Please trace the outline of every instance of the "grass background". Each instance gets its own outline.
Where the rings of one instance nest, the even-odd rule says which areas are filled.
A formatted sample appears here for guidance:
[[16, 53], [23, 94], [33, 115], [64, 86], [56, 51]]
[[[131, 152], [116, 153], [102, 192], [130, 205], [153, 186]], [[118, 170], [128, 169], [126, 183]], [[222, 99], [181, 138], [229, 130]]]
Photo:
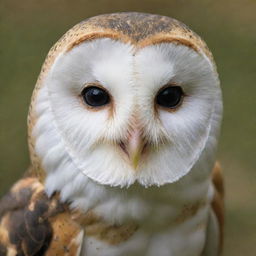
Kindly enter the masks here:
[[255, 200], [256, 190], [256, 176], [255, 172], [256, 160], [256, 61], [256, 0], [197, 0], [193, 1], [181, 0], [111, 0], [57, 0], [46, 0], [42, 1], [34, 0], [0, 0], [0, 7], [0, 195], [4, 193], [13, 182], [22, 174], [29, 164], [26, 136], [26, 117], [32, 91], [44, 59], [49, 49], [67, 29], [85, 18], [103, 13], [122, 11], [138, 11], [154, 13], [170, 16], [182, 21], [203, 37], [212, 51], [216, 61], [223, 89], [224, 103], [224, 117], [220, 141], [219, 156], [224, 171], [226, 187], [226, 222], [224, 255], [239, 256], [243, 255], [256, 256], [256, 204]]

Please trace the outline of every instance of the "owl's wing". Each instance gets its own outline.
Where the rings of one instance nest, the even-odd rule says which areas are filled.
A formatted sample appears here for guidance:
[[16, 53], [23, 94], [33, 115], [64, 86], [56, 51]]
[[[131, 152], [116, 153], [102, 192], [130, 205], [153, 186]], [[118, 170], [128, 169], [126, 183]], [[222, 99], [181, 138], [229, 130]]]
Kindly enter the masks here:
[[223, 243], [223, 239], [224, 217], [224, 186], [222, 174], [220, 166], [218, 162], [217, 162], [214, 167], [212, 175], [212, 181], [214, 188], [214, 195], [213, 200], [211, 205], [211, 209], [208, 222], [206, 242], [203, 254], [203, 256], [216, 256], [221, 254]]
[[21, 255], [30, 256], [43, 255], [47, 256], [80, 255], [84, 232], [80, 225], [73, 221], [67, 205], [62, 204], [56, 195], [49, 199], [45, 194], [43, 185], [36, 178], [30, 177], [26, 177], [17, 182], [12, 188], [9, 193], [4, 196], [0, 202], [0, 256], [11, 255]]

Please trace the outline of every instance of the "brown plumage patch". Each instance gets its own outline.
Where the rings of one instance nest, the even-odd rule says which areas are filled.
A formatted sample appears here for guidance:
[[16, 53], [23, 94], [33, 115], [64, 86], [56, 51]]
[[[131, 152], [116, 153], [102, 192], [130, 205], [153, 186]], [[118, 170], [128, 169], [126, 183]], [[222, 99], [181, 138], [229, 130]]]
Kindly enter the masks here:
[[85, 214], [78, 211], [71, 211], [68, 204], [64, 204], [60, 202], [58, 193], [49, 198], [45, 194], [43, 185], [37, 178], [27, 177], [17, 182], [12, 188], [8, 194], [4, 196], [0, 202], [0, 256], [11, 255], [39, 256], [42, 255], [50, 256], [77, 255], [80, 251], [84, 235], [92, 236], [99, 240], [107, 243], [113, 245], [119, 244], [129, 239], [137, 231], [137, 225], [134, 223], [127, 223], [120, 225], [110, 225], [91, 211]]
[[85, 235], [90, 237], [91, 236], [101, 241], [103, 241], [111, 245], [114, 245], [119, 244], [126, 241], [136, 232], [138, 228], [137, 224], [133, 222], [125, 223], [121, 225], [112, 225], [107, 223], [100, 217], [94, 214], [93, 211], [90, 211], [85, 214], [80, 215], [82, 214], [79, 213], [75, 215], [73, 215], [73, 219], [75, 219], [83, 226], [85, 231]]
[[[79, 23], [70, 30], [75, 37], [82, 34], [80, 32], [89, 30], [88, 33], [74, 40], [66, 49], [67, 52], [74, 47], [85, 41], [91, 40], [104, 37], [119, 40], [126, 43], [128, 42], [132, 44], [137, 48], [141, 48], [146, 46], [165, 42], [185, 45], [199, 52], [202, 50], [211, 60], [212, 57], [210, 52], [206, 45], [199, 36], [189, 29], [186, 25], [179, 21], [169, 17], [143, 13], [131, 12], [129, 13], [120, 13], [106, 14], [93, 17]], [[61, 39], [65, 41], [69, 38], [70, 34], [68, 34]]]
[[[76, 239], [78, 233], [82, 230], [81, 226], [73, 221], [67, 205], [60, 203], [58, 195], [48, 198], [44, 191], [43, 185], [35, 178], [28, 177], [21, 180], [14, 185], [10, 191], [0, 202], [0, 255], [18, 255], [35, 256], [46, 255], [50, 256], [55, 255], [64, 255], [63, 252], [67, 250], [71, 250], [75, 251], [80, 249], [81, 243], [76, 244], [75, 237]], [[64, 250], [64, 245], [67, 247]], [[75, 253], [71, 255], [77, 255]]]
[[[54, 253], [54, 255], [76, 255], [76, 254], [79, 249], [81, 245], [81, 241], [79, 241], [80, 243], [76, 243], [76, 239], [78, 235], [79, 237], [80, 231], [83, 235], [83, 230], [80, 225], [73, 221], [69, 213], [70, 212], [63, 212], [51, 218], [50, 222], [53, 230], [53, 234], [52, 241], [49, 247], [48, 251], [52, 253]], [[50, 254], [49, 253], [45, 254], [50, 256]]]
[[196, 34], [189, 29], [186, 25], [179, 21], [169, 17], [165, 16], [144, 13], [132, 12], [125, 12], [119, 13], [105, 14], [93, 17], [81, 22], [74, 27], [74, 29], [78, 32], [80, 31], [75, 29], [76, 26], [80, 29], [85, 29], [89, 27], [93, 30], [99, 31], [99, 27], [103, 31], [112, 31], [111, 35], [117, 34], [122, 41], [122, 36], [129, 38], [129, 41], [134, 44], [140, 43], [146, 39], [151, 38], [157, 35], [163, 34], [167, 35], [171, 32], [177, 31], [183, 36], [187, 35], [191, 42], [194, 39], [201, 39]]
[[224, 235], [224, 185], [222, 173], [220, 165], [217, 161], [216, 163], [213, 170], [212, 177], [212, 181], [214, 185], [215, 191], [214, 197], [212, 203], [212, 208], [217, 218], [219, 226], [220, 234], [220, 251], [222, 251]]
[[85, 227], [85, 231], [87, 236], [92, 236], [101, 241], [103, 241], [111, 245], [114, 245], [119, 244], [128, 240], [136, 231], [138, 227], [135, 223], [130, 223], [119, 225], [108, 225], [102, 221], [87, 226]]
[[182, 210], [180, 214], [177, 218], [176, 221], [177, 223], [181, 223], [185, 221], [187, 219], [195, 215], [197, 215], [196, 214], [200, 208], [206, 205], [206, 202], [202, 201], [200, 201], [193, 204], [184, 205]]

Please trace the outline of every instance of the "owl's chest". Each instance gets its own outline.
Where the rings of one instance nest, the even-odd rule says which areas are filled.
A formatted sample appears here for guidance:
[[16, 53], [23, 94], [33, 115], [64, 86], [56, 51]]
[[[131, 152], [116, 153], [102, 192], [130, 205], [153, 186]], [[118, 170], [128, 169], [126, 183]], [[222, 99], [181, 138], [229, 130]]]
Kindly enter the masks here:
[[[201, 254], [204, 245], [209, 205], [208, 201], [210, 196], [206, 185], [203, 183], [200, 189], [195, 187], [193, 191], [190, 189], [179, 195], [173, 196], [174, 190], [157, 193], [156, 191], [142, 195], [131, 194], [130, 196], [113, 197], [106, 201], [96, 206], [92, 211], [97, 217], [86, 226], [86, 233], [82, 250], [80, 256], [127, 256], [132, 255], [149, 256], [153, 256], [157, 255], [162, 256], [187, 256], [197, 256]], [[204, 194], [200, 193], [203, 187], [205, 188]]]

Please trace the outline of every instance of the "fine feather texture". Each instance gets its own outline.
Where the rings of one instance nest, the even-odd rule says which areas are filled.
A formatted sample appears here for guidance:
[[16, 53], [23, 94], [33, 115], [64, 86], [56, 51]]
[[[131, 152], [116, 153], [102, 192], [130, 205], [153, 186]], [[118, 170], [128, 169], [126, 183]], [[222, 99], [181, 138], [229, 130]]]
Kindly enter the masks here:
[[[34, 131], [37, 153], [43, 160], [43, 168], [50, 174], [60, 166], [65, 169], [77, 169], [96, 182], [113, 186], [128, 186], [137, 181], [144, 186], [161, 185], [168, 183], [173, 183], [192, 170], [196, 163], [200, 164], [204, 152], [215, 151], [221, 113], [221, 100], [218, 79], [213, 68], [208, 59], [185, 46], [166, 43], [147, 47], [135, 52], [131, 45], [118, 42], [111, 39], [100, 39], [81, 44], [69, 52], [62, 54], [58, 57], [45, 81], [45, 85], [39, 92], [37, 103], [37, 111], [38, 119]], [[151, 146], [146, 158], [141, 161], [139, 168], [135, 172], [120, 153], [117, 146], [118, 142], [126, 139], [135, 116], [143, 131], [143, 135]], [[110, 110], [105, 108], [100, 111], [90, 111], [79, 101], [79, 95], [86, 83], [98, 82], [109, 91], [113, 98], [114, 114], [110, 116]], [[186, 95], [180, 108], [172, 113], [159, 109], [155, 114], [154, 98], [158, 90], [168, 83], [181, 85]], [[215, 154], [211, 154], [211, 161], [206, 169], [211, 170]], [[64, 178], [67, 172], [61, 171]]]
[[44, 185], [36, 178], [28, 177], [20, 180], [13, 186], [9, 193], [4, 196], [0, 201], [0, 256], [11, 255], [24, 255], [28, 256], [43, 255], [47, 256], [60, 255], [69, 255], [76, 256], [80, 255], [84, 233], [82, 226], [71, 218], [71, 213], [68, 208], [68, 205], [61, 203], [57, 195], [48, 198], [44, 191]]

